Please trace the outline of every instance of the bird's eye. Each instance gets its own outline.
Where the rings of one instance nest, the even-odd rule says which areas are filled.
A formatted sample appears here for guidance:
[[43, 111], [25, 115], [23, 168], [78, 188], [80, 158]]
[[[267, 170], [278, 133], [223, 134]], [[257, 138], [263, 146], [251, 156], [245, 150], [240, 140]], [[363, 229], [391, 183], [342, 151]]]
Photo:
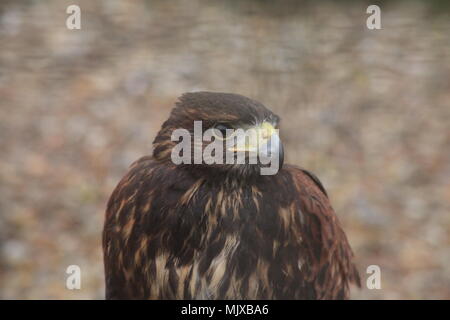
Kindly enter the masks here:
[[213, 130], [214, 128], [214, 136], [219, 139], [224, 140], [225, 140], [232, 136], [231, 135], [230, 129], [232, 129], [232, 127], [227, 124], [219, 123], [215, 125], [214, 124]]

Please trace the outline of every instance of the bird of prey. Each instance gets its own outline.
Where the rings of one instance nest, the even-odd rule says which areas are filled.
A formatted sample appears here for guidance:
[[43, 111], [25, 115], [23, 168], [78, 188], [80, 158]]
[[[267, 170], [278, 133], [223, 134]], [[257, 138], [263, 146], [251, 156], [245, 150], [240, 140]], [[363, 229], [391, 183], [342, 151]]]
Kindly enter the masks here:
[[[276, 174], [261, 175], [262, 163], [228, 164], [187, 163], [175, 164], [171, 156], [177, 143], [171, 138], [174, 131], [181, 128], [193, 133], [195, 121], [202, 121], [203, 130], [212, 128], [221, 132], [231, 128], [278, 128], [279, 118], [261, 103], [237, 94], [210, 92], [194, 92], [181, 95], [153, 142], [153, 154], [137, 160], [118, 184], [108, 201], [103, 234], [103, 245], [107, 299], [348, 299], [351, 283], [359, 285], [359, 274], [353, 262], [353, 254], [345, 234], [332, 207], [325, 188], [313, 173], [292, 165], [282, 165], [282, 146], [276, 129], [264, 137], [268, 142], [276, 140], [275, 148], [279, 152], [280, 168]], [[232, 149], [237, 153], [250, 151], [242, 149]]]

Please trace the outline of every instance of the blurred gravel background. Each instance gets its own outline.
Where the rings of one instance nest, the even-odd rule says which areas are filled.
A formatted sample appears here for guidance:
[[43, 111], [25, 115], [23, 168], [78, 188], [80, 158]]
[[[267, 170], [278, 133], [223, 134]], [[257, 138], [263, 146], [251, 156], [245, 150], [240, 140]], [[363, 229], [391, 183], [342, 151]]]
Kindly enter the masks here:
[[[382, 1], [382, 30], [372, 31], [365, 27], [367, 1], [332, 2], [288, 1], [275, 5], [268, 1], [75, 1], [0, 1], [0, 7], [0, 298], [51, 299], [104, 298], [101, 234], [105, 205], [109, 195], [132, 161], [151, 152], [151, 142], [177, 97], [185, 91], [204, 90], [240, 93], [261, 101], [282, 117], [282, 132], [288, 161], [314, 171], [324, 183], [351, 242], [365, 284], [367, 265], [380, 265], [382, 273], [382, 290], [353, 290], [354, 299], [385, 299], [450, 298], [450, 8], [444, 1]], [[72, 264], [80, 265], [82, 272], [82, 290], [65, 290], [66, 267]], [[81, 8], [82, 30], [68, 30], [65, 26], [66, 6], [77, 3]]]

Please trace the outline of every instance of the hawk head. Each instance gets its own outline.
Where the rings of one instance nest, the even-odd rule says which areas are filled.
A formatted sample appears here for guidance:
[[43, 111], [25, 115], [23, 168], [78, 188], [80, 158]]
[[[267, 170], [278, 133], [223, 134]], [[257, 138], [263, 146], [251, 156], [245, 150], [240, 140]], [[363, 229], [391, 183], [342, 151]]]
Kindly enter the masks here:
[[262, 104], [256, 101], [237, 94], [209, 92], [184, 93], [179, 99], [172, 111], [168, 120], [164, 122], [153, 143], [153, 157], [157, 160], [163, 162], [169, 162], [186, 167], [208, 172], [232, 174], [243, 176], [259, 174], [275, 174], [283, 165], [283, 147], [278, 134], [279, 117], [269, 110]]

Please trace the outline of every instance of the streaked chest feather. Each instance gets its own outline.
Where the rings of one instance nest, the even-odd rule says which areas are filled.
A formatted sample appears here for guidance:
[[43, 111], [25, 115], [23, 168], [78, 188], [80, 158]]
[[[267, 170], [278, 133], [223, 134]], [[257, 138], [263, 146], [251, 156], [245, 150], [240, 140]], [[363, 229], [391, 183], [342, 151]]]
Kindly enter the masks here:
[[[289, 253], [291, 246], [301, 238], [293, 239], [290, 225], [297, 217], [289, 207], [276, 207], [264, 201], [262, 192], [253, 186], [243, 189], [227, 190], [220, 188], [205, 193], [203, 184], [198, 183], [183, 192], [178, 193], [177, 205], [164, 204], [162, 194], [151, 194], [152, 199], [159, 208], [165, 208], [165, 212], [154, 212], [147, 203], [140, 215], [136, 214], [137, 210], [126, 210], [127, 217], [120, 234], [123, 242], [128, 249], [120, 253], [118, 258], [120, 264], [127, 252], [134, 252], [134, 264], [124, 267], [125, 277], [137, 288], [144, 280], [150, 291], [141, 293], [149, 298], [193, 298], [198, 299], [231, 298], [254, 298], [271, 296], [273, 291], [273, 282], [289, 278], [294, 279], [301, 271], [298, 253]], [[156, 233], [152, 225], [165, 226]], [[147, 236], [150, 227], [152, 237]], [[125, 219], [119, 215], [116, 219]]]

